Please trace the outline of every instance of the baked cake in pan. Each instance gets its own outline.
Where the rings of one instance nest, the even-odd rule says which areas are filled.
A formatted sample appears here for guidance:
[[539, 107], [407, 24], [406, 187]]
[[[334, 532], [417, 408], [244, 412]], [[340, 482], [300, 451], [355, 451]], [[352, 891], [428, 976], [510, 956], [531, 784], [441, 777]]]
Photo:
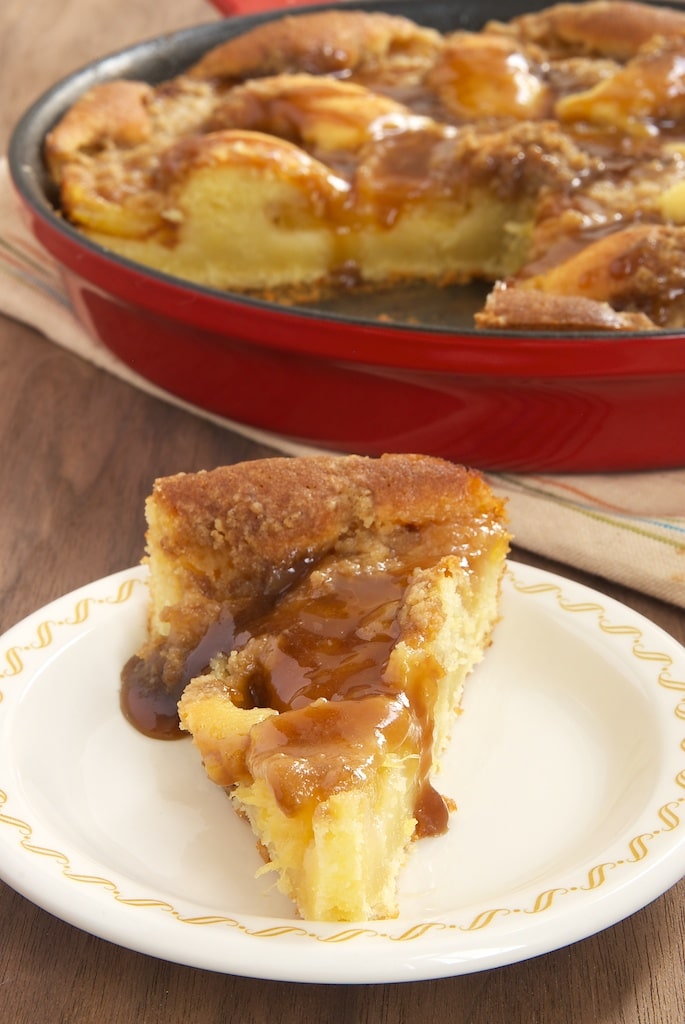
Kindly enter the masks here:
[[685, 11], [620, 0], [562, 4], [469, 31], [442, 33], [395, 14], [337, 9], [287, 15], [262, 23], [218, 46], [185, 71], [158, 86], [123, 80], [96, 85], [68, 110], [46, 140], [45, 154], [66, 217], [93, 240], [135, 261], [196, 283], [286, 302], [307, 302], [342, 290], [383, 288], [414, 280], [438, 284], [487, 281], [493, 288], [475, 320], [484, 329], [635, 330], [682, 327], [684, 318], [685, 162]]

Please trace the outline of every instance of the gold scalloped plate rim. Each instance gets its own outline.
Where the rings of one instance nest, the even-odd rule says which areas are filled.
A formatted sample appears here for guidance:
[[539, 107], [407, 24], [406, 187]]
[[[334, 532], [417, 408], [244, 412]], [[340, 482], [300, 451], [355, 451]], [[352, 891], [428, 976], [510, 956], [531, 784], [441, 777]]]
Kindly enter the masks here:
[[277, 980], [332, 983], [363, 983], [409, 981], [458, 975], [521, 961], [586, 937], [625, 918], [665, 892], [685, 874], [685, 649], [665, 631], [629, 608], [589, 588], [556, 575], [511, 562], [503, 590], [534, 616], [542, 610], [556, 618], [570, 619], [581, 642], [584, 634], [616, 649], [612, 653], [642, 682], [659, 723], [658, 782], [645, 807], [636, 808], [635, 822], [607, 852], [548, 884], [519, 889], [508, 898], [445, 913], [358, 924], [328, 924], [254, 914], [227, 914], [168, 895], [150, 870], [149, 891], [106, 864], [93, 873], [93, 860], [76, 845], [44, 843], [41, 819], [33, 820], [6, 754], [10, 732], [21, 718], [21, 701], [39, 672], [57, 659], [87, 632], [115, 635], [123, 606], [129, 606], [144, 629], [147, 600], [147, 572], [139, 566], [93, 582], [33, 613], [0, 638], [0, 878], [39, 906], [94, 935], [163, 959], [221, 972]]

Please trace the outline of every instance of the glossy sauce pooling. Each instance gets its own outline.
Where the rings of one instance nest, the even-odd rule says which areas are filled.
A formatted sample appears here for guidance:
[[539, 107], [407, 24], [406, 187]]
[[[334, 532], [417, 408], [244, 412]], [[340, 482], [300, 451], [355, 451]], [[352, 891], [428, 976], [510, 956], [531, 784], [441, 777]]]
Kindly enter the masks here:
[[164, 659], [161, 651], [144, 660], [137, 656], [131, 657], [122, 670], [122, 685], [120, 691], [120, 705], [125, 717], [138, 731], [151, 738], [168, 740], [185, 738], [188, 734], [180, 730], [177, 706], [184, 689], [191, 679], [207, 671], [211, 661], [218, 653], [233, 650], [236, 638], [236, 631], [234, 618], [228, 609], [223, 609], [217, 621], [212, 624], [196, 648], [187, 657], [177, 682], [171, 686], [166, 684], [164, 678]]
[[388, 753], [415, 758], [419, 777], [415, 814], [418, 835], [437, 834], [447, 829], [446, 804], [429, 783], [432, 739], [432, 708], [426, 698], [431, 682], [413, 673], [402, 681], [406, 690], [387, 678], [385, 671], [392, 648], [400, 635], [397, 613], [414, 560], [380, 573], [378, 566], [351, 572], [349, 564], [326, 559], [303, 586], [290, 592], [271, 612], [245, 632], [243, 650], [247, 665], [244, 696], [246, 706], [271, 707], [281, 712], [251, 738], [251, 760], [266, 764], [270, 785], [281, 807], [290, 814], [308, 798], [321, 799], [346, 786], [351, 774], [364, 774], [374, 761], [383, 759]]
[[152, 665], [149, 660], [144, 660], [136, 655], [129, 659], [122, 672], [122, 685], [120, 691], [120, 706], [125, 717], [138, 731], [151, 738], [168, 740], [179, 739], [184, 736], [179, 727], [177, 705], [186, 682], [182, 682], [172, 687], [165, 686], [163, 682], [163, 663], [158, 656]]
[[[165, 663], [163, 651], [159, 649], [144, 659], [134, 655], [123, 668], [120, 703], [124, 716], [138, 731], [152, 738], [165, 740], [187, 738], [188, 734], [180, 730], [177, 706], [184, 689], [191, 680], [207, 671], [213, 658], [222, 652], [230, 652], [241, 640], [234, 617], [229, 608], [223, 608], [217, 620], [211, 624], [198, 644], [187, 656], [176, 681], [170, 686], [165, 679]], [[290, 566], [281, 572], [275, 570], [262, 606], [273, 606], [281, 594], [303, 579], [311, 569], [312, 559], [306, 555], [297, 566]]]
[[395, 615], [405, 585], [400, 576], [375, 572], [348, 574], [337, 573], [333, 564], [332, 569], [324, 567], [313, 574], [308, 585], [292, 592], [269, 614], [243, 634], [243, 647], [249, 636], [258, 637], [258, 662], [250, 683], [251, 706], [271, 707], [281, 712], [295, 710], [321, 698], [334, 701], [355, 700], [388, 691], [381, 678], [382, 669], [398, 633]]
[[[227, 608], [187, 658], [180, 689], [194, 676], [202, 674], [216, 654], [234, 652], [227, 680], [233, 702], [242, 708], [267, 707], [280, 712], [251, 735], [251, 758], [279, 763], [271, 782], [276, 797], [287, 812], [311, 796], [322, 798], [345, 785], [351, 772], [364, 772], [372, 762], [390, 752], [418, 759], [418, 776], [415, 813], [418, 835], [437, 834], [447, 827], [447, 808], [429, 781], [433, 732], [433, 694], [441, 672], [432, 658], [395, 681], [386, 672], [389, 656], [401, 633], [397, 614], [413, 570], [434, 565], [444, 554], [456, 554], [463, 566], [473, 565], [479, 557], [485, 537], [477, 521], [472, 521], [466, 531], [464, 525], [436, 524], [396, 529], [387, 545], [360, 558], [327, 556], [303, 574], [294, 572], [294, 585], [235, 623]], [[160, 687], [151, 686], [149, 701], [141, 695], [134, 658], [125, 671], [121, 702], [129, 705], [127, 717], [149, 735], [171, 736], [167, 702], [178, 699], [179, 693], [154, 694]], [[155, 709], [159, 698], [161, 712], [151, 724], [135, 717], [150, 703]], [[287, 751], [288, 757], [272, 757]]]

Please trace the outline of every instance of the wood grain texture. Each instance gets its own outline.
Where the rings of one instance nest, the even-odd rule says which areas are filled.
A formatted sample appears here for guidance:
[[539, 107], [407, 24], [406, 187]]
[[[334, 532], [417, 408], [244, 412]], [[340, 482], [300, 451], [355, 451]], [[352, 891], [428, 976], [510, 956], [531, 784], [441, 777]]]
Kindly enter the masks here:
[[[685, 881], [626, 921], [580, 943], [514, 966], [454, 979], [396, 985], [348, 986], [297, 985], [236, 978], [174, 965], [111, 945], [58, 920], [0, 883], [0, 1020], [13, 1024], [214, 1024], [221, 1022], [299, 1024], [311, 1020], [341, 1024], [646, 1024], [685, 1023]], [[156, 476], [267, 455], [268, 450], [143, 394], [66, 353], [22, 325], [0, 317], [0, 441], [2, 456], [0, 499], [0, 627], [2, 631], [48, 601], [94, 579], [137, 563], [143, 550], [143, 502]], [[28, 103], [53, 81], [90, 59], [137, 40], [216, 17], [211, 7], [200, 0], [169, 0], [155, 4], [123, 0], [113, 5], [102, 0], [46, 0], [28, 5], [22, 0], [1, 0], [0, 11], [0, 133], [4, 146], [13, 123]], [[685, 615], [677, 609], [516, 551], [516, 557], [598, 586], [685, 640]]]

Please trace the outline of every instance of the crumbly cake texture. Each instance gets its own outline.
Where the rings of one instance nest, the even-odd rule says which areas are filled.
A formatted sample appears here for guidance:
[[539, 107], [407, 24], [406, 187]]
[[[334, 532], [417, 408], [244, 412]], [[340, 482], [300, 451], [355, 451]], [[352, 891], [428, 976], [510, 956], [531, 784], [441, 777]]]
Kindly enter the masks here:
[[63, 214], [93, 240], [136, 261], [197, 283], [288, 302], [316, 299], [336, 288], [391, 286], [411, 279], [443, 284], [485, 280], [494, 288], [474, 322], [483, 329], [640, 330], [681, 327], [685, 321], [685, 90], [681, 68], [685, 59], [685, 12], [622, 0], [592, 0], [586, 3], [564, 3], [471, 32], [439, 33], [400, 16], [340, 9], [290, 15], [263, 24], [216, 47], [185, 72], [158, 86], [124, 80], [97, 85], [76, 102], [46, 139], [46, 161], [59, 190]]
[[348, 921], [397, 916], [397, 881], [413, 838], [444, 832], [452, 795], [439, 796], [432, 783], [454, 723], [466, 677], [483, 656], [499, 614], [499, 594], [509, 540], [504, 506], [478, 473], [429, 456], [388, 455], [377, 458], [345, 456], [268, 459], [158, 480], [146, 505], [151, 597], [148, 638], [134, 661], [150, 683], [178, 689], [180, 725], [191, 733], [210, 779], [227, 791], [237, 812], [252, 824], [265, 865], [305, 919]]

